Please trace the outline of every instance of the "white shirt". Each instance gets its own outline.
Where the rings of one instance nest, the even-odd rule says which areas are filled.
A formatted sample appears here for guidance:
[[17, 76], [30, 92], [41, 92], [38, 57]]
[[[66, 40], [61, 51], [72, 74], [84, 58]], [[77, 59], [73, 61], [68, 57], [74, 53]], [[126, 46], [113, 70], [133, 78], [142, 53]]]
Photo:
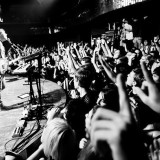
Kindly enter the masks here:
[[124, 26], [125, 31], [126, 35], [126, 39], [129, 40], [133, 40], [133, 36], [132, 27], [130, 24], [125, 23]]

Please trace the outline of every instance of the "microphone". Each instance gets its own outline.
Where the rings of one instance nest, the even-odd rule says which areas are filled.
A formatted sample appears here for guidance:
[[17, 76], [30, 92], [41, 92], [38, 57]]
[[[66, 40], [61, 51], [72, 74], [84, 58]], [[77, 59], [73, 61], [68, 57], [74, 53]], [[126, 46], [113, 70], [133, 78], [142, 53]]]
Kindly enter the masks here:
[[11, 40], [9, 39], [11, 38], [7, 38], [7, 41], [11, 44], [12, 44]]
[[10, 38], [7, 39], [7, 40], [9, 44], [10, 44], [12, 49], [17, 50], [15, 49], [20, 49], [18, 46], [11, 42]]
[[10, 38], [7, 38], [7, 41], [10, 46], [10, 48], [11, 48], [21, 56], [23, 51], [22, 50], [19, 46], [18, 48], [18, 45], [15, 45], [15, 44], [11, 42]]

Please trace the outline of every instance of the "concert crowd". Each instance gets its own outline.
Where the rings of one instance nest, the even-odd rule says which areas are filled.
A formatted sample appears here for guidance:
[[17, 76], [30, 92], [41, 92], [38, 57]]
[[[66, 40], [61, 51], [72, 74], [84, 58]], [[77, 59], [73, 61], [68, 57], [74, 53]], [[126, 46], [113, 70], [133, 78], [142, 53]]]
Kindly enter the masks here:
[[[31, 46], [25, 45], [12, 46], [9, 50], [6, 50], [4, 43], [9, 40], [0, 32], [1, 46], [1, 57], [5, 59], [5, 52], [10, 63], [6, 72], [9, 74], [14, 74], [16, 69], [25, 66], [29, 63], [31, 66], [38, 67], [37, 60], [26, 61], [27, 58], [38, 53], [42, 55], [41, 59], [42, 67], [40, 73], [41, 77], [52, 81], [61, 86], [65, 91], [67, 99], [65, 107], [62, 109], [53, 107], [48, 113], [47, 118], [48, 118], [46, 126], [43, 131], [41, 138], [41, 144], [37, 150], [28, 158], [28, 160], [41, 159], [45, 159], [62, 160], [66, 159], [75, 160], [101, 160], [105, 159], [110, 160], [158, 160], [160, 157], [160, 76], [160, 40], [159, 35], [155, 35], [150, 39], [143, 39], [143, 37], [136, 38], [133, 31], [133, 26], [129, 24], [127, 20], [123, 19], [121, 28], [116, 30], [114, 36], [100, 36], [91, 40], [91, 43], [82, 42], [73, 42], [67, 43], [63, 42], [59, 42], [49, 50], [44, 46], [36, 48]], [[21, 157], [15, 156], [15, 160]]]

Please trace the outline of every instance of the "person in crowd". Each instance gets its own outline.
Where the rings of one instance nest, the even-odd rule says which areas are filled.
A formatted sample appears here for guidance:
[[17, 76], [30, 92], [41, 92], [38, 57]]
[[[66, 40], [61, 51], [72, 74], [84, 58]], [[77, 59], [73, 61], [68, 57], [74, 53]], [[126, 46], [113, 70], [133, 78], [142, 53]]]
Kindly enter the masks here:
[[[151, 160], [158, 160], [160, 154], [159, 149], [160, 143], [159, 139], [160, 109], [160, 68], [160, 60], [159, 56], [160, 50], [159, 37], [157, 34], [152, 40], [150, 45], [149, 40], [144, 39], [142, 44], [142, 38], [139, 33], [133, 35], [134, 27], [125, 19], [123, 19], [122, 30], [118, 35], [122, 35], [120, 39], [116, 39], [116, 45], [114, 37], [100, 37], [94, 38], [95, 43], [90, 45], [85, 42], [57, 42], [50, 53], [46, 46], [36, 47], [26, 45], [21, 49], [26, 53], [22, 56], [32, 56], [38, 52], [42, 53], [42, 63], [43, 77], [59, 84], [65, 91], [67, 99], [64, 109], [53, 107], [51, 111], [48, 115], [48, 120], [41, 137], [41, 144], [35, 153], [28, 158], [28, 160], [43, 158], [50, 158], [56, 160], [62, 159], [95, 160], [101, 160], [105, 159], [112, 160], [130, 160], [135, 159], [148, 160], [147, 153]], [[9, 46], [9, 41], [5, 32], [0, 29], [0, 46], [1, 58], [5, 60]], [[5, 68], [0, 61], [0, 74], [5, 73]], [[12, 50], [9, 50], [12, 57], [16, 59], [19, 54], [12, 55]], [[121, 41], [118, 44], [117, 40]], [[135, 44], [133, 42], [134, 38]]]
[[91, 141], [96, 151], [102, 154], [103, 155], [108, 151], [107, 147], [108, 145], [112, 152], [112, 158], [115, 160], [122, 160], [141, 159], [145, 159], [147, 160], [147, 155], [144, 148], [143, 144], [141, 140], [141, 136], [138, 134], [134, 120], [129, 103], [129, 100], [125, 89], [125, 85], [123, 81], [122, 80], [122, 75], [118, 75], [117, 78], [117, 83], [118, 87], [119, 95], [120, 110], [119, 113], [112, 111], [108, 109], [101, 108], [97, 109], [97, 110], [92, 119], [91, 126]]
[[144, 40], [143, 49], [145, 53], [145, 54], [149, 54], [150, 48], [150, 46], [148, 40]]
[[82, 138], [85, 137], [86, 132], [85, 131], [85, 114], [89, 112], [88, 111], [87, 107], [85, 103], [79, 99], [73, 99], [75, 100], [70, 100], [67, 104], [65, 108], [64, 116], [69, 125], [74, 129], [77, 140], [78, 144]]
[[140, 97], [143, 102], [156, 112], [159, 113], [160, 113], [159, 102], [160, 104], [159, 96], [160, 92], [158, 88], [156, 87], [155, 83], [151, 77], [149, 72], [148, 71], [146, 67], [145, 62], [142, 62], [141, 64], [142, 70], [146, 80], [146, 82], [142, 84], [148, 89], [148, 94], [147, 94], [139, 87], [135, 87], [135, 91], [139, 97]]
[[160, 83], [160, 67], [156, 67], [152, 72], [152, 77], [154, 81], [157, 85], [158, 87]]
[[134, 46], [138, 49], [140, 49], [142, 42], [142, 33], [143, 19], [141, 18], [132, 18], [132, 22], [133, 36], [134, 37], [133, 40]]
[[106, 146], [106, 154], [103, 154], [103, 155], [96, 151], [96, 150], [93, 145], [91, 141], [90, 133], [91, 129], [91, 122], [93, 117], [96, 112], [97, 109], [101, 107], [102, 106], [97, 105], [95, 106], [94, 107], [94, 108], [89, 111], [85, 116], [86, 116], [85, 120], [86, 132], [86, 137], [81, 139], [79, 147], [81, 148], [81, 150], [78, 155], [78, 160], [106, 160], [104, 159], [112, 160], [111, 151], [109, 147], [110, 146]]
[[79, 93], [81, 100], [85, 102], [88, 108], [87, 110], [89, 111], [94, 105], [95, 105], [96, 101], [97, 94], [90, 90], [90, 88], [93, 78], [93, 73], [89, 70], [87, 68], [81, 67], [83, 68], [79, 68], [76, 72], [74, 78], [74, 84], [75, 90], [76, 88]]
[[38, 160], [41, 158], [50, 158], [56, 160], [60, 160], [69, 159], [73, 160], [76, 159], [77, 155], [78, 148], [77, 146], [75, 134], [71, 127], [68, 124], [64, 119], [59, 118], [55, 118], [47, 122], [47, 125], [44, 129], [41, 138], [41, 143], [42, 143], [39, 147], [31, 156], [26, 159], [29, 160]]
[[115, 111], [117, 111], [118, 113], [119, 109], [118, 98], [118, 93], [116, 85], [108, 85], [106, 86], [100, 91], [99, 96], [97, 100], [97, 105], [98, 105], [105, 108]]
[[134, 43], [133, 42], [133, 33], [132, 26], [133, 25], [129, 24], [128, 20], [124, 18], [122, 21], [122, 25], [121, 40], [120, 45], [122, 46], [124, 42], [126, 42], [130, 44]]
[[141, 87], [142, 83], [144, 79], [143, 74], [141, 68], [137, 68], [133, 69], [128, 75], [127, 80], [126, 82], [127, 86], [132, 87], [137, 86]]

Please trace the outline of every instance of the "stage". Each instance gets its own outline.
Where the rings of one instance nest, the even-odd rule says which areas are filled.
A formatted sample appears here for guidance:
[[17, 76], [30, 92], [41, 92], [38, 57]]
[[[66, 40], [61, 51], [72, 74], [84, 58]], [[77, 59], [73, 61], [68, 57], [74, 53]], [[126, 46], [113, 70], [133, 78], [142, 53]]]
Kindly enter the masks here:
[[[30, 86], [26, 77], [12, 76], [6, 76], [6, 85], [5, 89], [1, 92], [1, 99], [3, 103], [3, 106], [2, 110], [10, 110], [8, 109], [18, 108], [22, 106], [29, 100]], [[43, 98], [44, 96], [44, 100], [48, 102], [45, 103], [51, 103], [54, 105], [62, 106], [62, 108], [66, 100], [65, 92], [64, 91], [60, 86], [53, 82], [48, 80], [42, 79], [41, 80], [41, 93]], [[37, 82], [33, 81], [33, 88], [35, 97], [38, 96], [37, 88], [36, 83]]]
[[[1, 93], [1, 98], [3, 105], [0, 112], [0, 156], [4, 156], [5, 149], [4, 146], [7, 141], [11, 139], [12, 134], [17, 122], [22, 115], [23, 107], [24, 106], [29, 102], [30, 85], [29, 85], [26, 77], [12, 76], [6, 76], [6, 87]], [[63, 108], [66, 102], [66, 96], [64, 90], [59, 86], [55, 83], [51, 81], [43, 79], [41, 79], [41, 83], [42, 103], [43, 107], [48, 106], [57, 106]], [[36, 83], [34, 82], [33, 83], [34, 96], [38, 96]]]

